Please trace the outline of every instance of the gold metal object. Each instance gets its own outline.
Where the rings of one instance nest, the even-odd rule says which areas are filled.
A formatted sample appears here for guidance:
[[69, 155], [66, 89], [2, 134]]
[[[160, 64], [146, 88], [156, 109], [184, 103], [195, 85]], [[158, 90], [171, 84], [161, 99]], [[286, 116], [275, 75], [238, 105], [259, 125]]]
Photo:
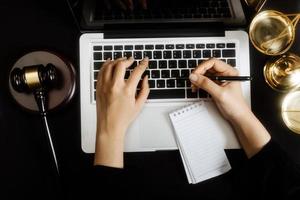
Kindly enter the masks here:
[[245, 0], [246, 4], [250, 7], [252, 8], [257, 12], [259, 12], [266, 2], [266, 0]]
[[296, 55], [291, 53], [287, 53], [279, 57], [276, 57], [272, 59], [267, 62], [264, 68], [264, 76], [266, 81], [269, 85], [272, 88], [278, 91], [284, 92], [288, 92], [289, 91], [294, 90], [300, 87], [300, 58]]
[[282, 115], [283, 120], [287, 127], [294, 132], [300, 134], [300, 91], [297, 91], [287, 94], [282, 103], [281, 113]]
[[[255, 48], [261, 52], [265, 54], [274, 56], [275, 55], [279, 55], [284, 53], [288, 51], [288, 50], [292, 45], [294, 41], [295, 37], [295, 27], [298, 22], [300, 18], [300, 14], [284, 14], [280, 12], [272, 10], [267, 10], [262, 12], [261, 12], [255, 16], [250, 25], [249, 32], [250, 39]], [[294, 17], [293, 21], [288, 17]]]
[[38, 68], [35, 66], [30, 66], [32, 67], [27, 67], [25, 70], [25, 79], [27, 82], [27, 84], [30, 89], [34, 89], [38, 87], [40, 87], [41, 83], [40, 82]]

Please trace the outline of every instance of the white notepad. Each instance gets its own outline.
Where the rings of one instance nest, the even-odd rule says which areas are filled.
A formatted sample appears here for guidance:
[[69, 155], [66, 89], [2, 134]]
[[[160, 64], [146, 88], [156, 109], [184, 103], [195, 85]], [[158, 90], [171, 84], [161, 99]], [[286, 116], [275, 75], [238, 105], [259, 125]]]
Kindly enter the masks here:
[[206, 101], [201, 101], [178, 110], [169, 114], [175, 132], [175, 136], [181, 155], [189, 182], [194, 184], [225, 173], [231, 169], [231, 167], [223, 148], [222, 142], [218, 135], [223, 135], [216, 133], [222, 131], [214, 120], [214, 114], [207, 111]]

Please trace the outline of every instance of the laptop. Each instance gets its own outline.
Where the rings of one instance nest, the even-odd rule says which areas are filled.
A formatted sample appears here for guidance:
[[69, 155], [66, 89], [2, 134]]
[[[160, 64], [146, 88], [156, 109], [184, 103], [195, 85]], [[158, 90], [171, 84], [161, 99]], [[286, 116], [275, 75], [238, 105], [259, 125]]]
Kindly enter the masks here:
[[[245, 24], [245, 19], [240, 0], [129, 0], [67, 0], [77, 24], [82, 33], [79, 40], [80, 62], [80, 96], [81, 118], [81, 140], [82, 150], [87, 153], [93, 153], [95, 149], [96, 127], [96, 91], [97, 75], [103, 63], [108, 58], [114, 59], [133, 56], [136, 61], [126, 72], [125, 79], [129, 77], [131, 72], [142, 58], [149, 57], [149, 66], [145, 73], [149, 75], [150, 95], [142, 111], [127, 131], [125, 142], [125, 152], [136, 152], [178, 149], [173, 134], [173, 130], [168, 115], [172, 111], [202, 99], [211, 101], [210, 96], [201, 89], [196, 93], [191, 93], [191, 83], [187, 80], [173, 80], [177, 77], [188, 77], [192, 70], [200, 63], [212, 57], [220, 59], [238, 69], [241, 75], [250, 76], [249, 57], [249, 42], [247, 33], [241, 29]], [[233, 135], [227, 135], [224, 148], [239, 148], [239, 144]], [[250, 82], [242, 82], [243, 93], [250, 106]]]

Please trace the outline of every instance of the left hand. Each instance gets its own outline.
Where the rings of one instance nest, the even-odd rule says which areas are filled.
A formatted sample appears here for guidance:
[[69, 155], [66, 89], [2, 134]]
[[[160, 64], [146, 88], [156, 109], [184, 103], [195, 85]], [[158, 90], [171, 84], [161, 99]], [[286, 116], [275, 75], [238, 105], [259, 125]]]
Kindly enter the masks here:
[[137, 116], [142, 108], [147, 98], [150, 91], [148, 83], [148, 76], [144, 77], [142, 82], [140, 91], [138, 95], [136, 95], [137, 87], [145, 70], [148, 66], [148, 59], [146, 58], [140, 62], [138, 66], [133, 71], [127, 81], [124, 79], [126, 70], [134, 62], [133, 58], [122, 58], [112, 61], [109, 60], [104, 63], [98, 75], [96, 105], [97, 103], [97, 134], [95, 164], [98, 164], [121, 167], [123, 166], [123, 157], [119, 154], [123, 154], [123, 149], [125, 133], [129, 126]]

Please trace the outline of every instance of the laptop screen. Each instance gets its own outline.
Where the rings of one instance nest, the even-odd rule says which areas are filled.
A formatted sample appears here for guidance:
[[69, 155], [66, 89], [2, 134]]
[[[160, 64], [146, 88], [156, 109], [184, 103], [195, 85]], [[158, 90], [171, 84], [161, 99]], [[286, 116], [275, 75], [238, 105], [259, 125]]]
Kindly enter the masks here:
[[104, 24], [142, 23], [159, 23], [182, 22], [226, 22], [234, 17], [233, 7], [231, 1], [227, 0], [148, 0], [68, 0], [70, 6], [78, 22], [83, 29], [95, 29], [103, 27]]
[[160, 19], [175, 19], [212, 18], [229, 17], [231, 16], [229, 6], [227, 0], [184, 0], [174, 0], [170, 1], [162, 0], [96, 0], [95, 5], [94, 20], [108, 21], [115, 20], [132, 20], [139, 21], [137, 20]]

